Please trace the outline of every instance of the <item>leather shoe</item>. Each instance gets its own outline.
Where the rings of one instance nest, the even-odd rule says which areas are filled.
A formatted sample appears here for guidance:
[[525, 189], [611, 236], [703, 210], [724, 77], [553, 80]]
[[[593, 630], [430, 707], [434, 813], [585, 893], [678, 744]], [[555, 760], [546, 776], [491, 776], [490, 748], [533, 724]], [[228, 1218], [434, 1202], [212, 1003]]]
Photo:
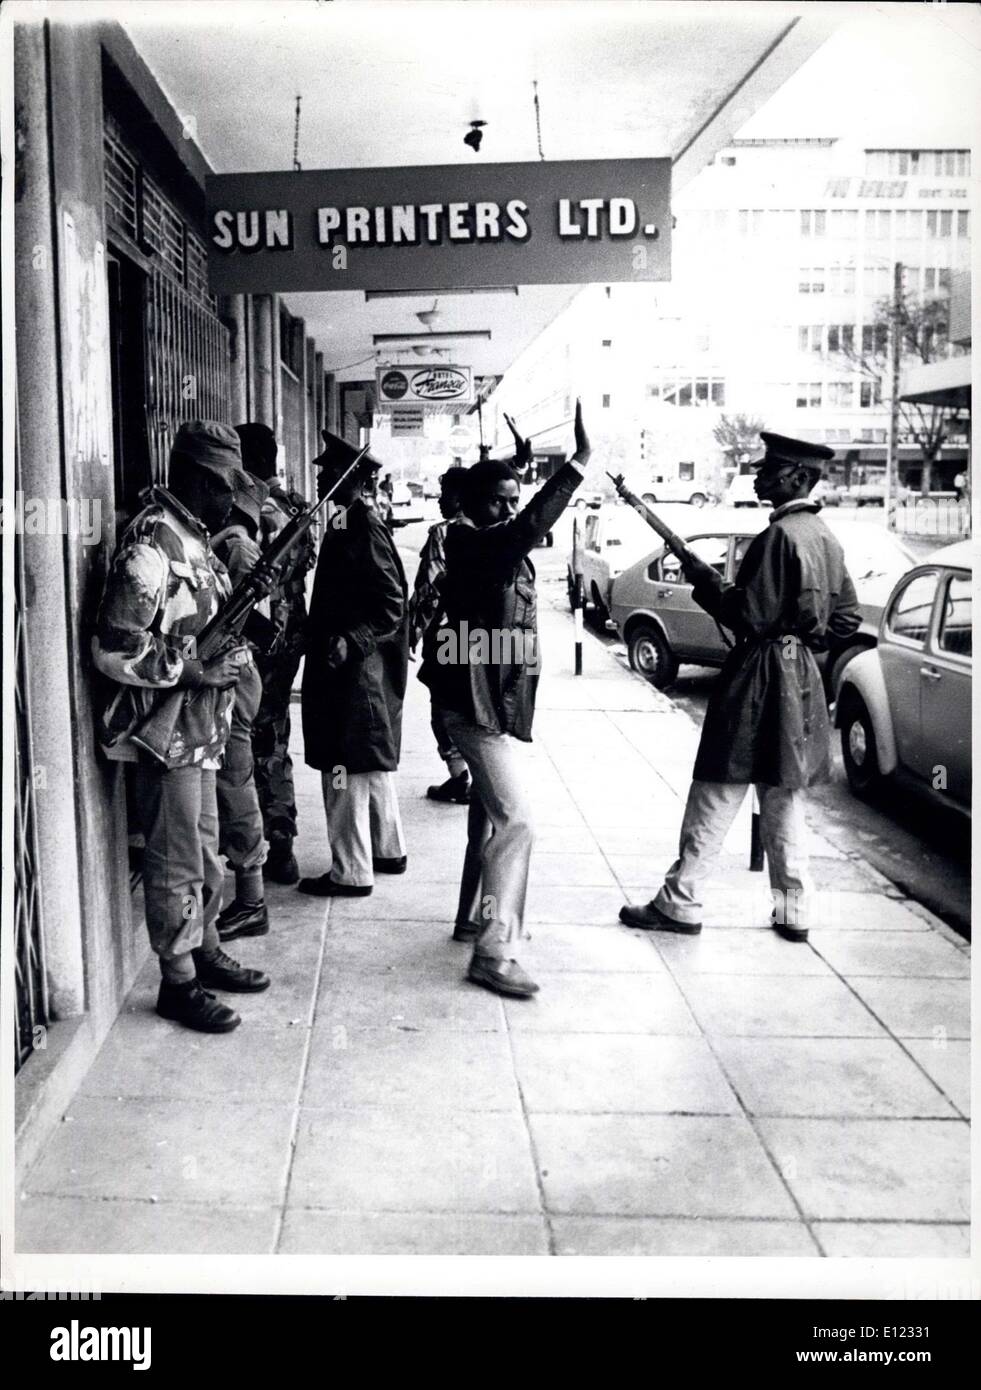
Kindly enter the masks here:
[[245, 967], [227, 955], [220, 949], [207, 954], [200, 950], [192, 951], [199, 981], [202, 986], [223, 991], [239, 993], [255, 993], [264, 991], [271, 983], [268, 975], [261, 971]]
[[529, 998], [539, 991], [539, 986], [525, 973], [515, 960], [503, 960], [475, 955], [471, 960], [468, 975], [469, 980], [501, 995], [517, 998]]
[[701, 932], [701, 924], [680, 922], [665, 915], [652, 902], [642, 905], [626, 905], [620, 909], [619, 920], [626, 925], [646, 930], [662, 930], [688, 935], [695, 935]]
[[407, 867], [407, 856], [392, 858], [373, 858], [372, 863], [374, 872], [392, 874], [401, 874], [405, 872]]
[[237, 898], [218, 915], [216, 926], [220, 940], [224, 943], [241, 936], [260, 936], [269, 933], [268, 911], [264, 900], [257, 903], [242, 903]]
[[371, 895], [374, 886], [359, 886], [339, 884], [333, 881], [328, 873], [315, 878], [302, 878], [297, 885], [298, 891], [305, 894], [316, 896], [339, 896], [358, 897]]
[[444, 783], [427, 788], [427, 798], [440, 802], [469, 805], [470, 797], [470, 780], [469, 773], [465, 772], [456, 777], [451, 777]]
[[262, 870], [264, 878], [273, 882], [290, 885], [297, 883], [300, 877], [299, 868], [296, 858], [292, 851], [292, 843], [288, 841], [271, 843], [267, 857]]
[[786, 940], [797, 943], [807, 942], [808, 938], [808, 929], [783, 922], [777, 922], [775, 915], [771, 918], [771, 925], [777, 934]]
[[466, 922], [455, 924], [452, 939], [459, 942], [472, 942], [476, 940], [481, 931], [481, 927], [475, 924]]
[[217, 1000], [202, 987], [199, 979], [195, 978], [185, 983], [177, 983], [161, 980], [156, 1009], [160, 1017], [177, 1022], [193, 1030], [210, 1033], [228, 1033], [240, 1024], [241, 1018], [235, 1011]]

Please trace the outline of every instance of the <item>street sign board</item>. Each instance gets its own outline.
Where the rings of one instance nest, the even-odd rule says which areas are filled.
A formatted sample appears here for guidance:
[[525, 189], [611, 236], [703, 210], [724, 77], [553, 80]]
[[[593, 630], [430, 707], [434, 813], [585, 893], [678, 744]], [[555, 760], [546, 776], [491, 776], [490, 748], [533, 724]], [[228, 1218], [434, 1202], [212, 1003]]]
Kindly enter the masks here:
[[421, 368], [385, 367], [376, 369], [376, 401], [379, 408], [416, 403], [427, 404], [452, 404], [462, 409], [472, 404], [474, 399], [472, 375], [470, 367], [442, 366]]
[[211, 175], [207, 177], [209, 285], [216, 293], [476, 288], [506, 285], [652, 281], [670, 279], [671, 159], [646, 159], [536, 162], [367, 169], [284, 171]]
[[424, 407], [420, 405], [396, 406], [391, 408], [391, 433], [393, 437], [414, 436], [422, 435], [424, 431]]

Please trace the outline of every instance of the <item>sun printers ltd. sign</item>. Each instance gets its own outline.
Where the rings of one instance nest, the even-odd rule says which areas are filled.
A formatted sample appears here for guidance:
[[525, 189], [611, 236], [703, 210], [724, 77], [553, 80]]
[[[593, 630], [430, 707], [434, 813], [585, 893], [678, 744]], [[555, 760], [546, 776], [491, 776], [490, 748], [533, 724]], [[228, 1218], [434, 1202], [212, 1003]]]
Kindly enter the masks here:
[[207, 179], [210, 288], [217, 293], [371, 289], [442, 289], [521, 284], [620, 282], [662, 280], [670, 277], [670, 159], [607, 161], [575, 161], [215, 175]]

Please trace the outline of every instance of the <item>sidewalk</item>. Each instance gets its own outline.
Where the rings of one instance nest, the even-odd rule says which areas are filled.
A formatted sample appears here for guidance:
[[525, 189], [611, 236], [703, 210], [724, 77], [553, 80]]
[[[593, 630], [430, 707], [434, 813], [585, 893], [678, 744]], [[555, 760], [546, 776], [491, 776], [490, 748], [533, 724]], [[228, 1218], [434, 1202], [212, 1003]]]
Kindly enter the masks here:
[[[765, 927], [769, 910], [763, 876], [748, 872], [748, 805], [727, 842], [700, 938], [660, 937], [617, 925], [620, 904], [649, 897], [673, 855], [698, 734], [690, 719], [587, 636], [585, 677], [573, 678], [571, 618], [547, 607], [541, 616], [546, 664], [528, 770], [539, 825], [529, 898], [533, 937], [521, 957], [543, 989], [537, 1000], [505, 1002], [463, 980], [469, 949], [449, 939], [467, 812], [425, 801], [425, 787], [442, 776], [429, 728], [426, 693], [410, 671], [400, 791], [410, 859], [407, 875], [380, 879], [371, 898], [325, 904], [282, 887], [270, 890], [274, 927], [268, 938], [234, 943], [238, 958], [273, 975], [268, 994], [235, 999], [244, 1024], [230, 1036], [198, 1037], [155, 1017], [156, 963], [149, 961], [80, 1091], [32, 1172], [19, 1175], [16, 1245], [21, 1252], [159, 1253], [966, 1256], [969, 1226], [969, 949], [856, 856], [844, 856], [813, 828], [813, 866], [829, 922], [805, 946], [786, 943]], [[328, 867], [318, 777], [303, 766], [297, 738], [301, 870], [314, 875]]]

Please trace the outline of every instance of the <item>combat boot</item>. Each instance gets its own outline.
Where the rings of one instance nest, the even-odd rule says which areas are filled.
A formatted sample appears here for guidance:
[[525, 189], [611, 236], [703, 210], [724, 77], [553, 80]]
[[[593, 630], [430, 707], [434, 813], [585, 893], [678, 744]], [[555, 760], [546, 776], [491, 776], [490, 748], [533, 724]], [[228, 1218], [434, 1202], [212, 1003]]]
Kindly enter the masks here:
[[177, 1022], [193, 1030], [211, 1033], [228, 1033], [240, 1024], [241, 1018], [236, 1012], [219, 1001], [202, 987], [200, 980], [195, 978], [185, 983], [179, 983], [161, 980], [156, 1009], [157, 1014], [163, 1018]]
[[192, 951], [199, 981], [205, 986], [222, 991], [242, 993], [256, 993], [267, 989], [271, 982], [269, 976], [260, 970], [244, 967], [219, 948], [207, 953], [199, 949]]
[[300, 875], [298, 863], [293, 853], [291, 840], [271, 841], [266, 861], [262, 870], [264, 878], [273, 882], [290, 885], [298, 883]]
[[236, 897], [228, 907], [222, 910], [217, 919], [216, 926], [220, 940], [224, 943], [241, 936], [259, 936], [269, 933], [269, 922], [267, 906], [264, 901], [253, 903], [241, 901]]

